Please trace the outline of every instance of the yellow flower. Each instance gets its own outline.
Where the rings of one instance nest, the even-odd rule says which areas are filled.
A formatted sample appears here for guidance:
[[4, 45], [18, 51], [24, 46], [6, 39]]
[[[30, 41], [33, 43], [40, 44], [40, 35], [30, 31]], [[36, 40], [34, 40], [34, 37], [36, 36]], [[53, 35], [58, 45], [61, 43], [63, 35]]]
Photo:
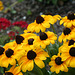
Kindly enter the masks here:
[[58, 20], [62, 19], [61, 18], [61, 16], [59, 15], [54, 15], [53, 18], [55, 24], [57, 21]]
[[[14, 65], [16, 64], [16, 60], [19, 60], [24, 54], [26, 52], [24, 50], [22, 50], [22, 48], [21, 48], [22, 46], [19, 45], [19, 48], [16, 45], [14, 41], [12, 42], [7, 43], [3, 48], [5, 49], [3, 57], [1, 58], [1, 62], [2, 64], [1, 65], [2, 65], [2, 67], [6, 67], [7, 68], [9, 64]], [[17, 59], [15, 60], [15, 59]]]
[[64, 45], [66, 47], [73, 45], [75, 43], [75, 39], [70, 39], [72, 40], [68, 40], [66, 43], [65, 41], [61, 47], [59, 47], [59, 52], [62, 53], [62, 51], [61, 51], [63, 47], [64, 49]]
[[2, 11], [4, 9], [2, 1], [0, 1], [0, 11]]
[[40, 46], [44, 49], [45, 47], [51, 43], [52, 44], [54, 44], [56, 39], [57, 39], [57, 38], [53, 32], [48, 31], [46, 32], [41, 32], [39, 36], [37, 38], [35, 45]]
[[35, 48], [37, 49], [29, 50], [28, 50], [26, 54], [18, 61], [20, 66], [21, 63], [22, 67], [22, 71], [25, 72], [28, 70], [29, 71], [33, 70], [34, 66], [34, 61], [36, 65], [41, 68], [45, 67], [45, 65], [43, 61], [44, 60], [46, 60], [46, 57], [49, 57], [48, 53], [43, 50], [40, 48]]
[[60, 20], [60, 26], [62, 23], [65, 27], [72, 28], [70, 27], [75, 26], [75, 14], [72, 12], [68, 12], [68, 15], [62, 18], [61, 22]]
[[60, 20], [61, 16], [59, 15], [54, 15], [54, 17], [51, 13], [46, 13], [45, 15], [41, 15], [44, 16], [44, 17], [49, 23], [53, 25], [53, 24], [57, 22], [57, 20]]
[[23, 75], [21, 71], [20, 73], [21, 69], [21, 66], [19, 66], [15, 67], [15, 65], [11, 67], [10, 70], [5, 72], [4, 75]]
[[62, 59], [60, 55], [60, 54], [56, 55], [53, 55], [50, 62], [49, 63], [50, 67], [51, 65], [50, 71], [54, 72], [54, 70], [57, 74], [61, 71], [68, 72], [68, 69], [65, 63], [65, 61], [62, 61]]
[[29, 37], [25, 38], [23, 45], [22, 43], [22, 48], [28, 50], [29, 49], [33, 49], [35, 45], [34, 41], [38, 40], [37, 39], [37, 35], [35, 36], [36, 35], [32, 36], [34, 35], [31, 36], [27, 36]]
[[37, 33], [41, 32], [39, 31], [42, 30], [40, 31], [45, 32], [46, 28], [50, 28], [49, 20], [48, 22], [47, 19], [43, 18], [45, 17], [41, 15], [42, 16], [38, 16], [34, 22], [28, 25], [27, 30], [31, 31], [31, 32], [35, 31]]
[[62, 54], [61, 53], [62, 61], [66, 61], [66, 64], [70, 67], [74, 67], [75, 69], [75, 42], [74, 44], [66, 47], [65, 45], [61, 50]]
[[65, 43], [67, 41], [65, 40], [70, 40], [74, 38], [75, 38], [75, 28], [71, 30], [70, 28], [64, 28], [63, 32], [62, 33], [59, 37], [58, 41], [61, 42], [62, 42], [62, 39]]

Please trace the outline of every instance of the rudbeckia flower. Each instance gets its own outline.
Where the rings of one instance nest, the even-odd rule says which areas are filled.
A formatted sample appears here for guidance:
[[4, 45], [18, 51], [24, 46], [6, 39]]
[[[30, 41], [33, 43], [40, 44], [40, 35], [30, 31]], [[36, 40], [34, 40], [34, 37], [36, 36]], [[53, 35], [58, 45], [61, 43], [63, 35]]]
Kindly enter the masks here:
[[43, 50], [40, 48], [35, 48], [37, 49], [29, 50], [28, 50], [26, 54], [18, 61], [20, 66], [21, 63], [22, 67], [21, 65], [22, 69], [22, 71], [25, 72], [28, 70], [28, 71], [32, 71], [34, 67], [34, 62], [38, 67], [43, 68], [45, 67], [45, 65], [43, 61], [44, 60], [46, 60], [46, 57], [49, 57], [48, 53]]
[[0, 18], [0, 30], [3, 29], [4, 30], [9, 27], [10, 27], [11, 24], [9, 20], [5, 18]]
[[50, 62], [49, 63], [50, 67], [51, 65], [50, 71], [54, 72], [54, 70], [57, 74], [61, 71], [68, 72], [68, 69], [66, 63], [65, 65], [65, 61], [62, 61], [62, 59], [60, 55], [60, 54], [56, 55], [53, 55]]
[[68, 12], [68, 15], [62, 18], [60, 22], [60, 26], [62, 23], [65, 27], [72, 28], [70, 27], [75, 26], [75, 14], [72, 12]]
[[23, 73], [21, 71], [21, 66], [19, 66], [15, 67], [15, 65], [11, 67], [10, 70], [7, 71], [3, 74], [6, 75], [23, 75]]
[[63, 41], [66, 42], [66, 40], [72, 40], [70, 39], [75, 38], [75, 28], [71, 30], [70, 28], [64, 28], [63, 32], [62, 33], [59, 37], [58, 41], [61, 42]]
[[61, 53], [62, 61], [66, 61], [66, 64], [70, 67], [74, 67], [75, 69], [75, 42], [73, 45], [65, 47], [67, 46], [65, 46], [61, 49], [62, 55]]
[[61, 54], [62, 50], [61, 52], [62, 48], [64, 48], [64, 46], [67, 47], [73, 45], [75, 42], [75, 40], [74, 39], [70, 39], [72, 40], [68, 40], [66, 43], [65, 41], [61, 47], [59, 47], [59, 51]]
[[[16, 47], [14, 42], [10, 42], [7, 45], [4, 46], [4, 49], [5, 49], [3, 57], [1, 58], [1, 62], [2, 64], [1, 63], [2, 67], [6, 67], [7, 68], [9, 64], [14, 65], [16, 64], [16, 60], [19, 60], [22, 57], [22, 55], [24, 55], [25, 52], [24, 50], [22, 50], [22, 48], [21, 48], [22, 46], [19, 45], [19, 48], [17, 46]], [[17, 59], [15, 60], [15, 59]]]
[[28, 25], [27, 30], [31, 31], [31, 32], [35, 31], [37, 33], [41, 32], [39, 31], [42, 30], [40, 31], [45, 32], [46, 28], [50, 28], [49, 20], [48, 22], [47, 19], [43, 18], [45, 17], [41, 15], [41, 16], [36, 17], [36, 20], [32, 23]]
[[34, 41], [38, 40], [37, 39], [37, 34], [36, 36], [34, 35], [35, 36], [30, 36], [26, 38], [25, 39], [23, 45], [22, 43], [22, 47], [26, 49], [26, 50], [31, 49], [33, 49], [35, 45]]
[[59, 15], [54, 15], [54, 16], [50, 13], [45, 13], [47, 14], [43, 15], [45, 19], [47, 19], [48, 22], [53, 25], [53, 24], [57, 22], [57, 20], [60, 20], [61, 18], [61, 16]]
[[40, 46], [44, 49], [45, 47], [51, 43], [52, 44], [54, 44], [56, 39], [57, 39], [57, 38], [53, 32], [48, 31], [46, 32], [41, 32], [39, 36], [37, 38], [35, 45]]

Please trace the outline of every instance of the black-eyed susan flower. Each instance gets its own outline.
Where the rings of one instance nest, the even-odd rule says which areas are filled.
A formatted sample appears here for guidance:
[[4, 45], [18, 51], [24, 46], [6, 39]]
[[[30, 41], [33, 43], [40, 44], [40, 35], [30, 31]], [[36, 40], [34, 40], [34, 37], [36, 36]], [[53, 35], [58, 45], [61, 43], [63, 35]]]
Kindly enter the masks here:
[[[19, 46], [19, 48], [15, 45], [14, 41], [13, 42], [10, 42], [3, 47], [5, 49], [3, 57], [1, 58], [1, 62], [2, 64], [1, 65], [2, 65], [2, 67], [6, 67], [7, 68], [9, 64], [14, 65], [16, 64], [16, 60], [19, 60], [22, 57], [22, 55], [24, 55], [24, 53], [25, 51], [21, 49], [22, 46]], [[15, 59], [17, 59], [15, 60]]]
[[47, 48], [45, 47], [51, 43], [52, 44], [56, 43], [55, 42], [55, 41], [57, 38], [55, 34], [52, 32], [48, 31], [46, 32], [41, 32], [39, 36], [38, 35], [37, 40], [35, 44], [35, 45], [40, 46], [43, 48]]
[[47, 14], [43, 15], [45, 19], [47, 19], [48, 22], [53, 25], [53, 24], [57, 22], [57, 20], [60, 20], [61, 18], [61, 16], [59, 15], [54, 15], [54, 16], [50, 13], [45, 13]]
[[32, 35], [30, 36], [29, 36], [26, 38], [25, 39], [23, 45], [22, 43], [22, 47], [26, 49], [26, 50], [31, 49], [33, 49], [35, 45], [34, 41], [38, 40], [37, 39], [37, 35], [33, 35], [35, 36]]
[[1, 12], [4, 8], [2, 1], [0, 1], [0, 10]]
[[50, 67], [51, 65], [50, 71], [54, 72], [54, 70], [57, 74], [61, 71], [68, 72], [68, 69], [66, 63], [65, 65], [65, 61], [62, 61], [62, 59], [60, 55], [60, 54], [56, 55], [53, 55], [50, 62], [49, 63]]
[[75, 69], [75, 42], [73, 45], [65, 47], [67, 46], [65, 46], [61, 49], [62, 55], [61, 53], [62, 61], [66, 61], [66, 64], [70, 67], [74, 67]]
[[33, 23], [29, 24], [27, 30], [31, 31], [31, 32], [35, 31], [37, 33], [41, 32], [39, 31], [42, 30], [40, 31], [45, 32], [46, 28], [50, 28], [49, 20], [48, 22], [47, 19], [45, 19], [43, 15], [40, 16], [36, 17], [36, 19]]
[[68, 15], [62, 18], [60, 22], [60, 26], [62, 23], [65, 27], [72, 28], [70, 27], [75, 26], [75, 13], [72, 12], [68, 12]]
[[6, 75], [23, 75], [23, 73], [21, 71], [21, 66], [19, 66], [15, 67], [15, 65], [11, 67], [10, 70], [7, 71], [3, 74]]
[[48, 53], [44, 51], [44, 50], [40, 48], [35, 48], [37, 49], [29, 50], [28, 50], [26, 54], [18, 61], [20, 66], [21, 63], [22, 67], [21, 65], [22, 69], [22, 71], [25, 72], [28, 70], [29, 71], [33, 70], [34, 66], [34, 62], [38, 67], [43, 68], [45, 67], [45, 65], [43, 61], [44, 60], [46, 60], [46, 57], [49, 57]]
[[71, 40], [66, 41], [68, 42], [63, 42], [63, 45], [59, 47], [59, 51], [61, 54], [62, 50], [61, 52], [62, 49], [62, 47], [63, 49], [65, 45], [65, 47], [73, 45], [75, 43], [75, 39], [71, 39]]
[[62, 33], [59, 37], [58, 41], [61, 42], [63, 41], [66, 42], [66, 40], [72, 40], [70, 39], [75, 38], [75, 28], [71, 30], [70, 28], [64, 28], [63, 32]]

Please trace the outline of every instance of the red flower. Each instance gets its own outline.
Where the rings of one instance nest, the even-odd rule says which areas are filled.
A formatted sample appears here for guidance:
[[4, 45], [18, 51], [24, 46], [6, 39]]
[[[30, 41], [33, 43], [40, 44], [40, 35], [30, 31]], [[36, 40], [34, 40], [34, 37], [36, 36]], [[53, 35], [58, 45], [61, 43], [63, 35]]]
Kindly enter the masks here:
[[10, 38], [10, 40], [11, 40], [15, 39], [15, 35], [16, 33], [12, 31], [11, 30], [8, 34]]
[[18, 22], [14, 22], [12, 25], [16, 26], [20, 26], [22, 28], [27, 28], [28, 24], [24, 21], [16, 21]]
[[10, 26], [11, 24], [9, 20], [4, 18], [0, 18], [0, 30], [3, 29], [4, 30]]

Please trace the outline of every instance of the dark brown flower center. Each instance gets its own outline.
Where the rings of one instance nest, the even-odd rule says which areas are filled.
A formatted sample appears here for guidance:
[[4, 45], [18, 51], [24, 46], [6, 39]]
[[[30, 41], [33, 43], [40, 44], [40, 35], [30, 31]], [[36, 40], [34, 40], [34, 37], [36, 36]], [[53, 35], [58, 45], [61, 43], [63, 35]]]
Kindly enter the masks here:
[[27, 58], [30, 60], [32, 60], [36, 57], [36, 53], [34, 51], [30, 50], [27, 54]]
[[74, 40], [70, 40], [68, 46], [73, 45], [75, 42]]
[[6, 72], [5, 75], [14, 75], [10, 72]]
[[7, 49], [5, 53], [8, 58], [12, 56], [14, 52], [12, 49], [8, 49], [8, 51]]
[[69, 53], [71, 56], [75, 57], [75, 47], [72, 47], [69, 52]]
[[36, 23], [41, 24], [39, 23], [43, 23], [44, 19], [43, 17], [39, 16], [37, 17], [36, 18]]
[[2, 55], [5, 49], [2, 47], [0, 47], [0, 55]]
[[18, 35], [16, 37], [16, 42], [17, 44], [21, 44], [23, 42], [24, 38], [22, 36]]
[[65, 28], [63, 31], [64, 35], [66, 35], [70, 34], [71, 30], [70, 28]]
[[46, 40], [48, 37], [46, 33], [42, 32], [40, 34], [40, 39], [42, 40]]
[[68, 12], [67, 18], [70, 20], [74, 20], [75, 18], [75, 16], [73, 12]]
[[61, 57], [57, 57], [55, 60], [55, 63], [58, 65], [60, 65], [64, 62], [61, 61]]
[[28, 40], [28, 44], [30, 45], [34, 45], [33, 44], [34, 39], [32, 38]]

